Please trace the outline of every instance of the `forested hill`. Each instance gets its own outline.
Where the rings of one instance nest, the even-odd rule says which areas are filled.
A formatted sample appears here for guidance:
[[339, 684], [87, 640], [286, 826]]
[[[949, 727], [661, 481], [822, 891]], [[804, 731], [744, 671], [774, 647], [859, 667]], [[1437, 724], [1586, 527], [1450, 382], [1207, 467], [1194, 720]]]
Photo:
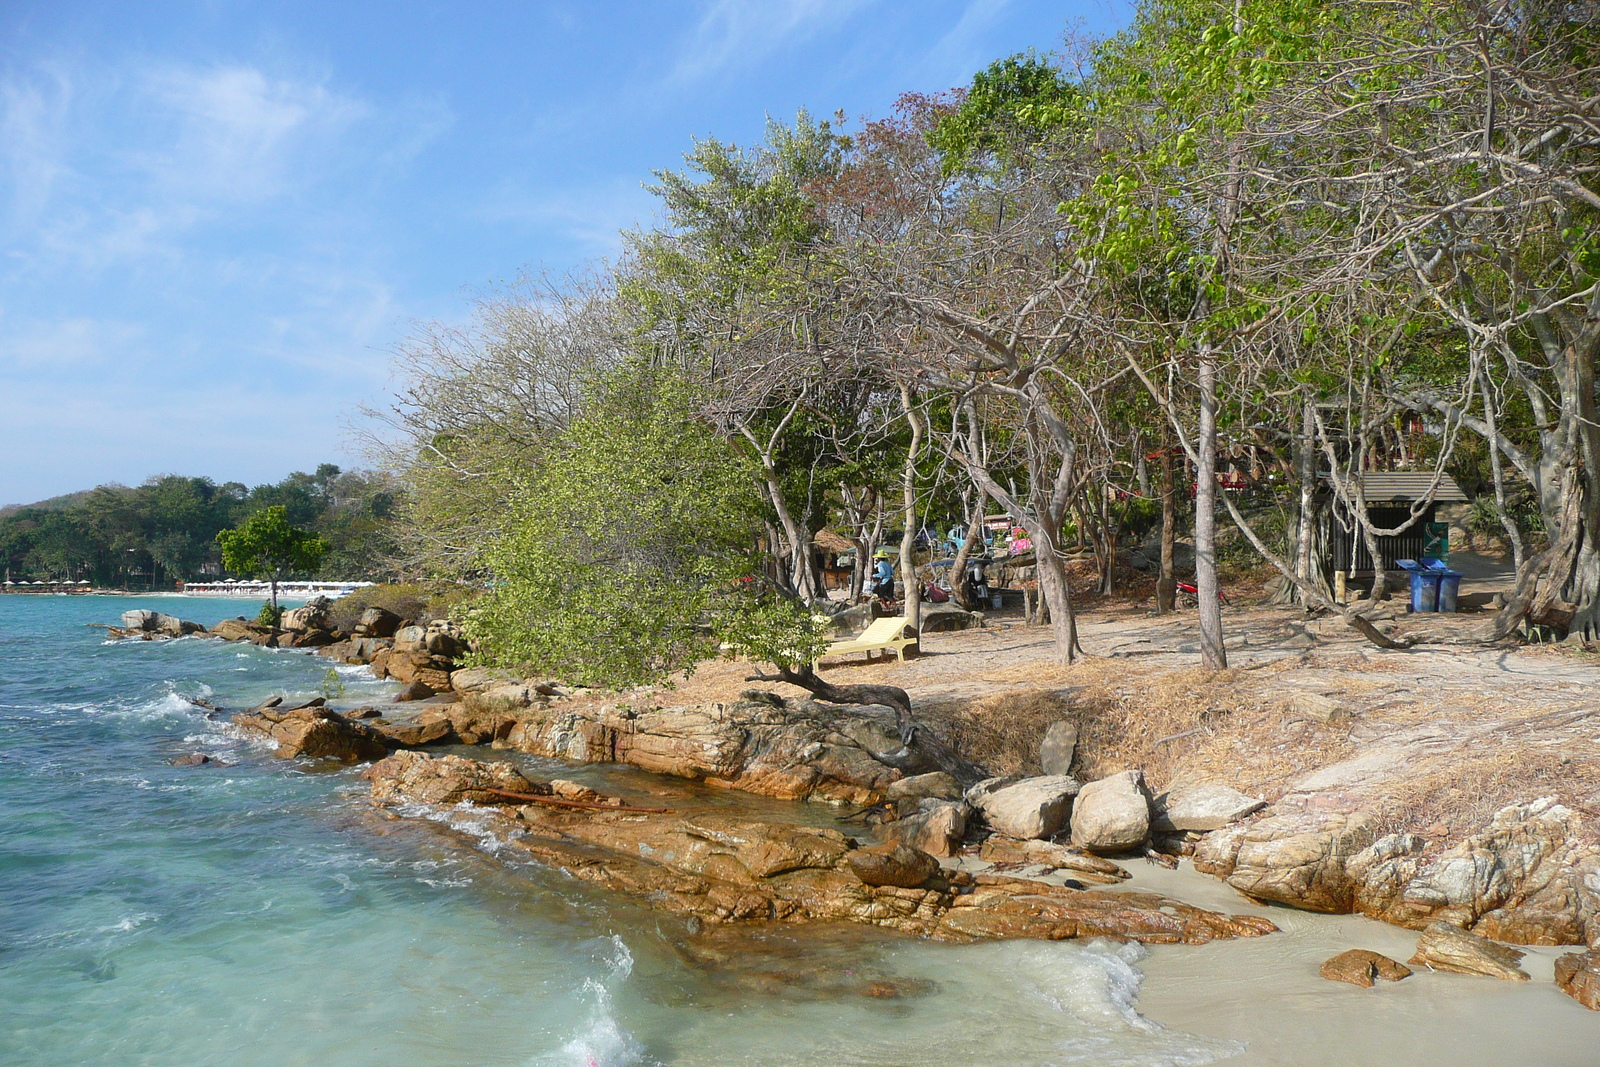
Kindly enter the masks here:
[[217, 578], [222, 574], [216, 534], [268, 506], [283, 505], [292, 524], [318, 532], [331, 546], [316, 578], [361, 579], [384, 576], [392, 546], [390, 527], [395, 498], [394, 487], [384, 475], [321, 464], [313, 474], [295, 471], [278, 483], [255, 486], [170, 474], [153, 477], [140, 486], [107, 485], [0, 512], [0, 567], [11, 580], [88, 580], [98, 585], [132, 588], [170, 589], [177, 579]]

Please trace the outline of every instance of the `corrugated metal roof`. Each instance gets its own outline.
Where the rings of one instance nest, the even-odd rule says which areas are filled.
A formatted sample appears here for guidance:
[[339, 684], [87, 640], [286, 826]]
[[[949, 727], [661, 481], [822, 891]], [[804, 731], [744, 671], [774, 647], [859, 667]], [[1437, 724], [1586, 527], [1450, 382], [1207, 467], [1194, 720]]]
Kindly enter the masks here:
[[[1430, 472], [1369, 472], [1360, 476], [1360, 481], [1367, 503], [1398, 500], [1416, 500], [1424, 498], [1435, 476]], [[1468, 498], [1449, 474], [1441, 474], [1433, 499], [1437, 503], [1453, 503], [1466, 502]]]

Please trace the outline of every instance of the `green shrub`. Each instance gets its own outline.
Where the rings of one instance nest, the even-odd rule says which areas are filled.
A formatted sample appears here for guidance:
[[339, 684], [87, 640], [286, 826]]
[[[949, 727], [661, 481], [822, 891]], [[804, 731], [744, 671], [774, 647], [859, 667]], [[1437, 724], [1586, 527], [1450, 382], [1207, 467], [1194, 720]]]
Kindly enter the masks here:
[[333, 602], [330, 607], [335, 628], [350, 633], [363, 612], [370, 607], [383, 608], [406, 620], [421, 622], [447, 617], [454, 608], [463, 605], [483, 592], [473, 587], [446, 582], [426, 582], [422, 583], [385, 583], [357, 590]]
[[280, 624], [283, 613], [283, 609], [267, 601], [262, 607], [256, 619], [257, 624], [269, 627], [276, 627]]

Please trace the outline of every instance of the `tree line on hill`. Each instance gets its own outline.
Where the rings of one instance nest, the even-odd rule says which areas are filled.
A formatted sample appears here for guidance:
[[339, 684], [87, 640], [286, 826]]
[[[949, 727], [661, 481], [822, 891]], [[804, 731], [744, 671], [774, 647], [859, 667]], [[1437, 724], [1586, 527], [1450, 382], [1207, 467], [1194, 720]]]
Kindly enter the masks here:
[[[403, 513], [410, 568], [492, 587], [469, 623], [516, 656], [615, 680], [681, 668], [721, 642], [801, 664], [817, 641], [802, 606], [822, 590], [812, 538], [826, 524], [866, 553], [896, 529], [902, 574], [913, 573], [917, 529], [953, 517], [976, 536], [985, 511], [1007, 512], [1033, 539], [1040, 592], [1063, 661], [1077, 651], [1066, 549], [1086, 542], [1111, 587], [1119, 539], [1137, 513], [1160, 512], [1165, 544], [1191, 516], [1204, 663], [1226, 666], [1216, 574], [1218, 522], [1231, 524], [1307, 608], [1338, 611], [1315, 553], [1315, 514], [1333, 498], [1377, 560], [1376, 539], [1421, 522], [1430, 500], [1415, 501], [1398, 528], [1374, 517], [1360, 474], [1395, 469], [1458, 474], [1505, 532], [1520, 574], [1498, 632], [1532, 622], [1566, 633], [1600, 631], [1600, 435], [1594, 370], [1600, 343], [1600, 20], [1595, 5], [1554, 0], [1144, 0], [1125, 33], [997, 61], [957, 92], [903, 97], [892, 115], [855, 124], [801, 114], [752, 146], [698, 140], [681, 171], [656, 174], [663, 226], [626, 234], [621, 258], [579, 278], [533, 278], [483, 297], [471, 327], [424, 329], [402, 350], [408, 384], [387, 418], [410, 448]], [[1172, 573], [1164, 563], [1160, 605], [1170, 606]], [[915, 616], [921, 583], [909, 581], [906, 610]], [[1219, 491], [1220, 471], [1245, 494]]]
[[282, 506], [289, 524], [318, 533], [329, 547], [317, 570], [300, 578], [366, 579], [388, 575], [394, 549], [392, 520], [398, 488], [386, 475], [322, 464], [313, 473], [295, 472], [276, 483], [255, 486], [168, 474], [151, 478], [138, 487], [110, 485], [0, 512], [0, 566], [9, 580], [88, 581], [98, 586], [137, 589], [171, 589], [176, 581], [215, 580], [223, 576], [222, 553], [216, 536], [269, 507]]

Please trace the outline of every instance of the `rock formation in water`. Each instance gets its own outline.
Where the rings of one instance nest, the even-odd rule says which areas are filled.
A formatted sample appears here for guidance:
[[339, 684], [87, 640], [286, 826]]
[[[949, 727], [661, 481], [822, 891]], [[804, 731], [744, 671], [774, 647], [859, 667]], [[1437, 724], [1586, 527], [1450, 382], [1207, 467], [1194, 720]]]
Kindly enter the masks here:
[[642, 900], [651, 906], [713, 923], [850, 921], [951, 941], [1012, 937], [1057, 939], [1102, 936], [1152, 943], [1202, 943], [1219, 939], [1260, 936], [1277, 928], [1264, 918], [1224, 915], [1151, 894], [1075, 890], [1022, 879], [944, 871], [933, 858], [903, 844], [864, 849], [839, 831], [718, 815], [682, 815], [633, 809], [607, 810], [603, 803], [575, 809], [553, 796], [540, 803], [540, 787], [507, 765], [400, 751], [367, 770], [376, 802], [412, 800], [441, 806], [465, 800], [499, 805], [494, 816], [507, 824], [501, 838], [512, 853]]

